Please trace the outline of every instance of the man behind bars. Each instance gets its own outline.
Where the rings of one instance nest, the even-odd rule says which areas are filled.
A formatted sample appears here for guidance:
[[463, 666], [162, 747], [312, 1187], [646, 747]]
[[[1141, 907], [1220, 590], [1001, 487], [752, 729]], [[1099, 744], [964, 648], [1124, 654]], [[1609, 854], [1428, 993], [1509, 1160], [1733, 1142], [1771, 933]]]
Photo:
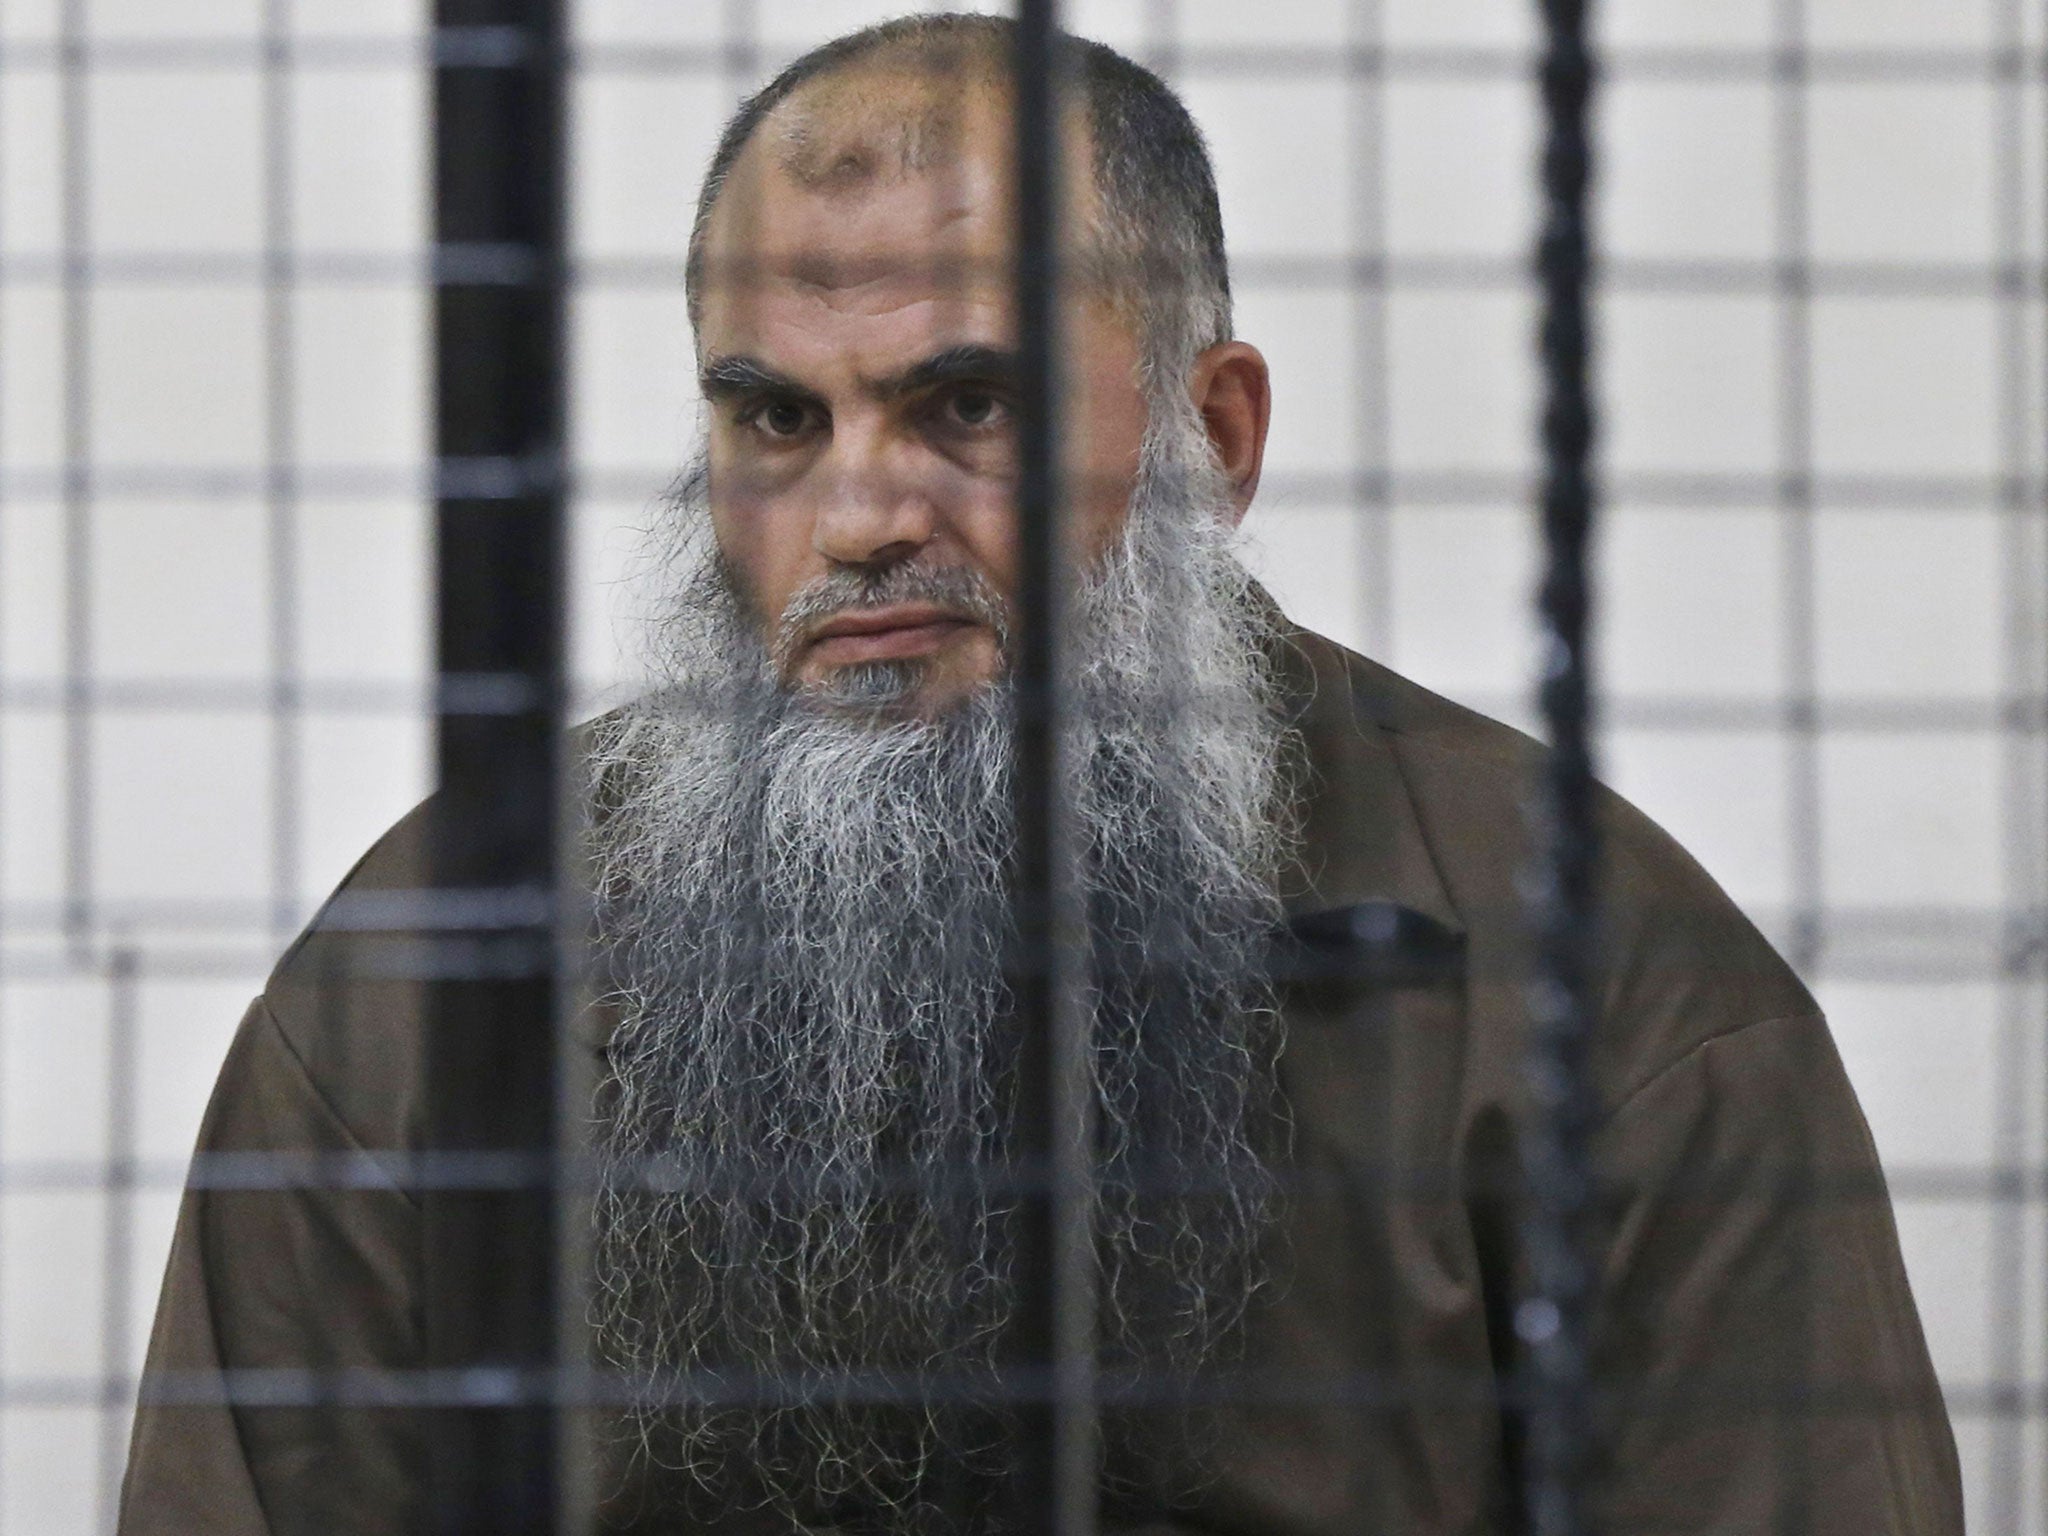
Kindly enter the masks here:
[[[630, 1391], [607, 1440], [605, 1519], [618, 1530], [965, 1532], [1001, 1525], [1014, 1439], [999, 1376], [1018, 1291], [1009, 1187], [1019, 1027], [1010, 1004], [1017, 445], [1008, 22], [935, 16], [851, 35], [795, 63], [733, 119], [704, 185], [687, 276], [710, 440], [673, 504], [656, 690], [585, 732], [605, 997], [586, 1022], [602, 1071], [592, 1352]], [[1106, 47], [1074, 44], [1066, 456], [1074, 531], [1077, 747], [1070, 782], [1092, 941], [1107, 1528], [1314, 1536], [1511, 1530], [1522, 1449], [1513, 1402], [1524, 959], [1517, 892], [1531, 744], [1288, 622], [1237, 564], [1230, 540], [1258, 485], [1271, 396], [1261, 354], [1234, 337], [1220, 214], [1202, 137], [1167, 87]], [[1605, 798], [1605, 963], [1595, 1050], [1603, 1202], [1594, 1367], [1603, 1392], [1597, 1509], [1608, 1532], [1959, 1533], [1958, 1469], [1869, 1136], [1812, 998], [1702, 871], [1636, 811]], [[127, 1533], [389, 1532], [418, 1528], [425, 1454], [406, 1413], [238, 1396], [301, 1369], [403, 1371], [422, 1362], [422, 1209], [404, 1188], [189, 1193], [150, 1354], [161, 1380], [227, 1384], [141, 1412], [123, 1507]], [[205, 1151], [399, 1151], [422, 1145], [419, 991], [365, 974], [366, 936], [324, 919], [285, 958], [234, 1044], [201, 1136]], [[360, 894], [420, 887], [432, 802], [373, 849], [345, 888]]]

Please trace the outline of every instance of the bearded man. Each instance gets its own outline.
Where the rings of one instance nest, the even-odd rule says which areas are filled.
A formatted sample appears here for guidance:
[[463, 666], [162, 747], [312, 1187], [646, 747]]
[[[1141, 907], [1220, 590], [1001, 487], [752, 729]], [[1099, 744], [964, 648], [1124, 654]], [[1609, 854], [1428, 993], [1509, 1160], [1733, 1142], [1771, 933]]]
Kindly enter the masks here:
[[[962, 1531], [999, 1528], [1013, 1432], [993, 1383], [1017, 1297], [1012, 1187], [1018, 1032], [1011, 995], [1016, 474], [1007, 22], [931, 16], [856, 33], [802, 59], [741, 109], [706, 178], [688, 269], [709, 442], [670, 507], [654, 689], [584, 732], [604, 997], [583, 1022], [601, 1066], [591, 1355], [628, 1386], [603, 1478], [608, 1529]], [[1069, 177], [1082, 244], [1066, 316], [1077, 666], [1068, 782], [1085, 898], [1094, 1043], [1106, 1525], [1131, 1532], [1442, 1533], [1512, 1529], [1519, 1446], [1512, 1409], [1522, 957], [1516, 892], [1531, 744], [1290, 623], [1244, 573], [1230, 540], [1257, 487], [1271, 399], [1263, 358], [1233, 334], [1221, 220], [1202, 136], [1163, 83], [1106, 48], [1075, 42]], [[1607, 968], [1595, 1053], [1605, 1214], [1594, 1364], [1606, 1389], [1598, 1507], [1609, 1530], [1959, 1533], [1958, 1469], [1869, 1138], [1813, 1000], [1702, 871], [1629, 806], [1605, 799]], [[154, 1371], [402, 1370], [420, 1363], [421, 1212], [401, 1188], [190, 1194], [151, 1346]], [[322, 920], [283, 961], [237, 1037], [202, 1135], [203, 1149], [344, 1152], [421, 1146], [418, 993], [359, 964], [364, 937]], [[126, 1532], [389, 1531], [418, 1523], [424, 1452], [400, 1413], [257, 1403], [150, 1406], [139, 1418], [123, 1513]], [[419, 887], [432, 802], [379, 843], [344, 888], [357, 894]], [[675, 1383], [764, 1383], [759, 1393], [674, 1390]]]

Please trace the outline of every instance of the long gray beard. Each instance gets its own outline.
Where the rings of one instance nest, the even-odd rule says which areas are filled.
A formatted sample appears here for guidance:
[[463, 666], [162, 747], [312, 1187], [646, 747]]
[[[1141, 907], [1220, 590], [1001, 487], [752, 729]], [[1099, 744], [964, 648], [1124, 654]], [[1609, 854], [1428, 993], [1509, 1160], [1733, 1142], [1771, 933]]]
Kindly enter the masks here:
[[[634, 1419], [646, 1455], [723, 1498], [772, 1503], [797, 1520], [880, 1518], [903, 1529], [958, 1520], [944, 1481], [991, 1486], [1005, 1466], [997, 1378], [1017, 1288], [1008, 1258], [1018, 1197], [1003, 1175], [1011, 1140], [1018, 1028], [1012, 1012], [1013, 698], [997, 684], [935, 721], [866, 712], [783, 689], [732, 580], [696, 532], [680, 605], [667, 621], [666, 686], [612, 719], [596, 746], [600, 920], [620, 1008], [602, 1106], [604, 1164], [596, 1231], [600, 1347], [645, 1390]], [[1270, 1113], [1273, 1009], [1263, 964], [1287, 834], [1266, 614], [1229, 547], [1218, 481], [1196, 427], [1180, 422], [1151, 444], [1123, 538], [1090, 575], [1075, 607], [1079, 733], [1067, 795], [1079, 828], [1090, 928], [1100, 1138], [1097, 1151], [1102, 1363], [1112, 1379], [1157, 1385], [1227, 1356], [1260, 1274], [1259, 1247], [1272, 1193], [1261, 1146]], [[859, 679], [858, 694], [881, 700], [916, 681], [912, 665]], [[683, 492], [682, 526], [702, 529], [700, 475]]]

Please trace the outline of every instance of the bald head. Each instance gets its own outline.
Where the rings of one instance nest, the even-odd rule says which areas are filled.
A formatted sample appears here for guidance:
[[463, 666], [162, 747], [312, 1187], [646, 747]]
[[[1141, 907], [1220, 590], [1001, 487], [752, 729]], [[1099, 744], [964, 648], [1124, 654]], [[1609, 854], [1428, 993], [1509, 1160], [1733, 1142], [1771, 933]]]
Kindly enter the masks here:
[[826, 192], [851, 191], [876, 181], [924, 175], [959, 162], [968, 132], [978, 129], [984, 137], [993, 125], [992, 96], [1007, 96], [1007, 85], [993, 59], [982, 55], [948, 58], [901, 50], [873, 55], [806, 82], [780, 103], [759, 125], [751, 151], [768, 154], [778, 170], [804, 186]]
[[[1008, 200], [1006, 182], [1011, 161], [1012, 107], [1008, 72], [1015, 25], [1005, 18], [958, 14], [911, 17], [839, 38], [796, 61], [741, 107], [720, 142], [700, 196], [687, 276], [692, 322], [701, 329], [705, 289], [746, 264], [745, 240], [709, 239], [727, 190], [734, 181], [774, 177], [817, 197], [854, 200], [913, 181], [929, 182], [928, 195]], [[1206, 146], [1179, 99], [1154, 75], [1100, 44], [1069, 38], [1068, 63], [1076, 88], [1071, 160], [1084, 270], [1138, 331], [1149, 374], [1181, 377], [1198, 352], [1231, 334], [1229, 285], [1220, 212]]]

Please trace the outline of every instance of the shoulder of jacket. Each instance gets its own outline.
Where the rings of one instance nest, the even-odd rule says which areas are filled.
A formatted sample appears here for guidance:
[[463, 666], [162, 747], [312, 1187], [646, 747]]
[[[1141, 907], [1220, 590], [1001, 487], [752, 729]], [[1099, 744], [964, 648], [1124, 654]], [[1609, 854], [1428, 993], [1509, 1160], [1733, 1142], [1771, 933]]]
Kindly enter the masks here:
[[[1818, 1011], [1802, 983], [1739, 906], [1677, 840], [1625, 797], [1603, 786], [1596, 801], [1601, 854], [1602, 1021], [1596, 1051], [1609, 1093], [1622, 1097], [1709, 1040], [1763, 1021]], [[1340, 676], [1357, 730], [1377, 736], [1392, 760], [1442, 886], [1467, 931], [1472, 965], [1527, 976], [1525, 873], [1534, 858], [1528, 807], [1546, 748], [1523, 732], [1453, 701], [1321, 636], [1302, 631], [1291, 640], [1325, 686]], [[1501, 1028], [1519, 1007], [1501, 1008]]]

